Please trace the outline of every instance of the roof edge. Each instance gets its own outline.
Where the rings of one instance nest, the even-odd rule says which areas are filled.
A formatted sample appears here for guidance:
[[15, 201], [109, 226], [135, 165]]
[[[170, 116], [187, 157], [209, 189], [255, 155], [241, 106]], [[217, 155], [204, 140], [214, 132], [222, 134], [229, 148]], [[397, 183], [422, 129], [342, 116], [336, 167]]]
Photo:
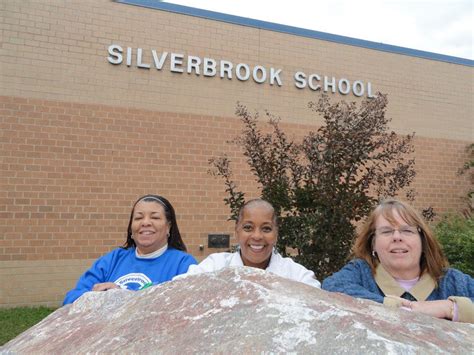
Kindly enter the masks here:
[[474, 65], [474, 60], [414, 49], [398, 46], [380, 43], [339, 35], [285, 25], [222, 13], [180, 5], [153, 0], [114, 0], [114, 2], [166, 11], [181, 14], [250, 27], [316, 39], [348, 45], [370, 49], [426, 59], [473, 67]]

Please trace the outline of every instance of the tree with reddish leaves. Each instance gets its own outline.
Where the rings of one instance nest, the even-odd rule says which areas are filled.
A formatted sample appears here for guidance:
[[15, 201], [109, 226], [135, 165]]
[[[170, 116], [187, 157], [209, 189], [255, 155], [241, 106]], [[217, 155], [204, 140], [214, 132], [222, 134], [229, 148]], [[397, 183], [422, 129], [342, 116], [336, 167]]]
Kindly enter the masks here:
[[[378, 93], [375, 98], [366, 99], [359, 104], [342, 101], [332, 103], [324, 93], [317, 102], [310, 102], [309, 107], [314, 113], [322, 117], [324, 123], [318, 130], [309, 132], [300, 142], [291, 142], [279, 124], [279, 119], [267, 113], [271, 132], [266, 134], [259, 126], [259, 113], [252, 115], [244, 105], [237, 104], [236, 113], [243, 125], [242, 131], [231, 143], [240, 147], [261, 190], [261, 197], [272, 203], [279, 217], [279, 236], [277, 248], [284, 255], [290, 254], [298, 262], [313, 270], [320, 280], [338, 270], [346, 263], [355, 234], [355, 224], [369, 213], [379, 199], [394, 196], [403, 189], [409, 199], [413, 199], [413, 190], [407, 190], [415, 175], [413, 153], [413, 134], [401, 136], [388, 129], [390, 119], [385, 116], [388, 101], [386, 95]], [[238, 190], [237, 185], [232, 178], [231, 161], [225, 156], [210, 159], [211, 173], [223, 178], [228, 196], [224, 201], [231, 209], [230, 219], [236, 219], [239, 207], [244, 203], [244, 192]]]

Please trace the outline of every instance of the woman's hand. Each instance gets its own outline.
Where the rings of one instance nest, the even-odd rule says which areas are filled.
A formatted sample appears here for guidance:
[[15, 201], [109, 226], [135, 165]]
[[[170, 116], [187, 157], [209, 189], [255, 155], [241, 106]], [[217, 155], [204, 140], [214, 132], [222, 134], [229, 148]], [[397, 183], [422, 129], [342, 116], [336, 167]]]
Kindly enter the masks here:
[[119, 288], [119, 286], [112, 282], [107, 282], [103, 283], [98, 283], [93, 286], [92, 291], [106, 291], [110, 289], [117, 288]]
[[452, 320], [454, 303], [449, 300], [425, 301], [417, 301], [413, 302], [408, 300], [402, 300], [402, 307], [406, 307], [411, 309], [412, 311], [421, 313], [429, 315], [434, 317]]

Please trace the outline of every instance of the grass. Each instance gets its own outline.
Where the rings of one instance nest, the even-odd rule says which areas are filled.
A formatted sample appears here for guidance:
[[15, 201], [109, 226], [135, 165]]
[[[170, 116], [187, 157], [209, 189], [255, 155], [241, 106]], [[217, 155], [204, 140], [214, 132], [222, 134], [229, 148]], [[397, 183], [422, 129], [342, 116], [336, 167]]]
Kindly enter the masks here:
[[36, 324], [51, 313], [57, 309], [55, 308], [42, 307], [33, 308], [29, 307], [5, 308], [0, 308], [0, 346], [4, 344], [32, 326]]

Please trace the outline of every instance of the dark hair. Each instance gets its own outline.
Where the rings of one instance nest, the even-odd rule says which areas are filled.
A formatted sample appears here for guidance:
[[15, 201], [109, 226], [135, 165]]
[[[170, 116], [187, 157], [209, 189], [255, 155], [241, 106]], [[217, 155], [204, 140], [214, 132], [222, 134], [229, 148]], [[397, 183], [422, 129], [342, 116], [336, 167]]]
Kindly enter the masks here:
[[417, 227], [422, 243], [422, 254], [420, 260], [420, 269], [422, 273], [426, 272], [430, 275], [438, 282], [448, 264], [441, 247], [431, 230], [414, 208], [407, 204], [401, 201], [393, 199], [388, 199], [380, 203], [371, 213], [362, 227], [356, 239], [352, 250], [355, 257], [364, 259], [370, 266], [374, 275], [378, 260], [372, 256], [376, 222], [379, 216], [383, 216], [388, 221], [395, 225], [394, 210], [408, 225]]
[[169, 201], [165, 198], [161, 196], [149, 194], [141, 197], [134, 203], [130, 216], [127, 232], [127, 237], [123, 247], [125, 249], [136, 246], [135, 242], [132, 238], [132, 223], [135, 207], [139, 202], [143, 201], [150, 202], [154, 202], [159, 204], [163, 207], [165, 212], [165, 216], [167, 220], [170, 224], [170, 229], [168, 241], [168, 246], [175, 249], [183, 251], [188, 251], [183, 241], [177, 224], [175, 212], [173, 207]]
[[265, 200], [261, 199], [257, 198], [259, 199], [253, 199], [246, 202], [242, 205], [239, 211], [237, 220], [236, 221], [236, 226], [240, 223], [244, 213], [245, 209], [257, 206], [263, 206], [269, 209], [272, 213], [272, 221], [278, 231], [278, 217], [272, 204]]

